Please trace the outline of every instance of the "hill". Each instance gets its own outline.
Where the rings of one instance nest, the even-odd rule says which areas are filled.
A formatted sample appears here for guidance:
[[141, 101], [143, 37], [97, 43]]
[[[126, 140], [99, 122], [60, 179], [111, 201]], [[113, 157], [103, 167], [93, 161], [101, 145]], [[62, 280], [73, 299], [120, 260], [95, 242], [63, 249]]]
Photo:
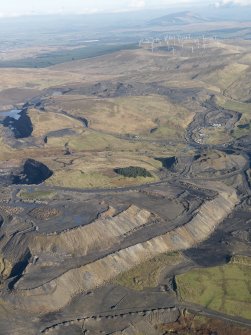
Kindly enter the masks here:
[[170, 14], [160, 17], [154, 19], [148, 22], [151, 25], [183, 25], [187, 24], [200, 23], [209, 22], [210, 20], [211, 19], [201, 16], [198, 14], [188, 11], [184, 11], [182, 12], [174, 13]]

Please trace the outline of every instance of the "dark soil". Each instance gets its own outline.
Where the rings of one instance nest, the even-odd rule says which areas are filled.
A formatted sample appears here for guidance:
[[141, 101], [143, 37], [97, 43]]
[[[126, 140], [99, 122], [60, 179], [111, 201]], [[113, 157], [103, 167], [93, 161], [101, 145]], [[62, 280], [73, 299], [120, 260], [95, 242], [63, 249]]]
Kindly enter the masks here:
[[163, 167], [167, 169], [172, 169], [177, 162], [177, 159], [174, 155], [173, 157], [161, 158], [154, 158], [157, 160], [161, 162]]
[[33, 128], [32, 123], [30, 118], [27, 114], [27, 110], [25, 109], [21, 111], [19, 119], [17, 120], [11, 117], [7, 116], [3, 121], [3, 123], [4, 127], [8, 127], [9, 128], [13, 131], [15, 138], [19, 139], [28, 137], [32, 134], [33, 130]]
[[47, 166], [40, 162], [36, 161], [32, 159], [27, 159], [24, 164], [23, 169], [20, 174], [16, 175], [13, 176], [13, 184], [28, 184], [28, 185], [32, 184], [36, 184], [36, 185], [40, 184], [47, 179], [51, 177], [53, 173]]

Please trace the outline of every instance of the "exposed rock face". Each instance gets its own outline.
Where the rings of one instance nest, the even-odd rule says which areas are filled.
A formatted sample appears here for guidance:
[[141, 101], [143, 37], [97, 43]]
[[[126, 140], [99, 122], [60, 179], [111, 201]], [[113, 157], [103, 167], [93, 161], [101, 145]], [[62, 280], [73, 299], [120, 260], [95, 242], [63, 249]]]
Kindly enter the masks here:
[[0, 260], [1, 266], [0, 264], [1, 272], [2, 276], [6, 278], [13, 276], [17, 276], [22, 273], [23, 269], [27, 266], [28, 260], [30, 256], [30, 252], [28, 246], [28, 239], [20, 234], [16, 234], [11, 237], [7, 236], [2, 236], [0, 243], [0, 247], [2, 251], [2, 255], [0, 256]]
[[8, 260], [1, 257], [0, 258], [0, 281], [1, 279], [1, 278], [6, 279], [10, 274], [12, 269], [12, 265], [11, 264]]
[[41, 183], [47, 179], [52, 176], [53, 172], [45, 165], [42, 163], [32, 159], [27, 159], [24, 164], [23, 169], [20, 174], [16, 175], [13, 176], [13, 184], [37, 184], [37, 185]]
[[[162, 253], [180, 250], [185, 250], [207, 239], [219, 223], [223, 221], [232, 211], [239, 201], [235, 191], [231, 188], [223, 186], [219, 184], [214, 184], [219, 194], [212, 200], [206, 201], [200, 208], [195, 216], [186, 224], [167, 233], [153, 238], [145, 242], [139, 243], [120, 250], [102, 258], [78, 268], [72, 269], [66, 272], [57, 278], [36, 288], [28, 290], [17, 290], [14, 295], [10, 296], [12, 303], [19, 304], [21, 308], [41, 312], [51, 312], [62, 308], [69, 303], [74, 296], [82, 292], [93, 289], [106, 283], [118, 275], [129, 270], [142, 262], [150, 259]], [[119, 230], [119, 225], [114, 224], [114, 231]], [[69, 239], [73, 245], [77, 240]], [[88, 239], [82, 242], [86, 243]], [[106, 239], [102, 236], [103, 241]]]
[[80, 255], [85, 255], [92, 251], [109, 248], [121, 237], [126, 234], [129, 234], [140, 228], [149, 222], [152, 216], [150, 212], [132, 205], [128, 209], [114, 217], [103, 219], [99, 219], [88, 225], [54, 235], [46, 236], [41, 235], [34, 238], [34, 241], [31, 246], [32, 253], [37, 254], [44, 252], [51, 252], [54, 250]]

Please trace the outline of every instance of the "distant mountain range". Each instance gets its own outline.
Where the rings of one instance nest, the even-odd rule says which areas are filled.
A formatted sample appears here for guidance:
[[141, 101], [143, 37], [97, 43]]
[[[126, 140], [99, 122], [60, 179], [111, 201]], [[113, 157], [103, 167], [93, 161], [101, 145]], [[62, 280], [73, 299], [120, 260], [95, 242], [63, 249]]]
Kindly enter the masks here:
[[148, 22], [149, 25], [182, 25], [196, 23], [203, 23], [213, 21], [210, 19], [202, 16], [192, 12], [188, 11], [182, 11], [184, 12], [180, 12], [167, 15], [157, 18], [154, 19]]

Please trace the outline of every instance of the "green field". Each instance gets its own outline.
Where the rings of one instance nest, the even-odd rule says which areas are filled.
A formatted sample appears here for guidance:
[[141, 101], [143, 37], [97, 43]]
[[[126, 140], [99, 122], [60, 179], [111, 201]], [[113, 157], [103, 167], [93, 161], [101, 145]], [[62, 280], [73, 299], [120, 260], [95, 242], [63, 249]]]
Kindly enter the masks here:
[[31, 192], [27, 191], [20, 191], [18, 194], [18, 195], [21, 199], [30, 201], [33, 200], [49, 200], [53, 199], [56, 195], [58, 193], [51, 191], [45, 191], [35, 190]]
[[129, 271], [118, 276], [114, 281], [116, 284], [136, 290], [143, 290], [144, 288], [155, 287], [157, 286], [162, 270], [169, 266], [181, 263], [184, 259], [181, 253], [177, 252], [171, 252], [173, 253], [168, 253], [160, 255], [146, 262], [142, 263]]
[[238, 112], [242, 114], [240, 120], [237, 122], [232, 134], [233, 137], [237, 139], [250, 134], [251, 122], [251, 108], [249, 103], [240, 102], [222, 97], [217, 97], [216, 102], [218, 106], [223, 108]]
[[180, 300], [187, 302], [195, 303], [217, 311], [236, 316], [239, 316], [247, 319], [251, 319], [251, 258], [241, 257], [235, 257], [229, 264], [205, 269], [195, 269], [176, 277], [176, 281], [178, 289], [178, 293]]

